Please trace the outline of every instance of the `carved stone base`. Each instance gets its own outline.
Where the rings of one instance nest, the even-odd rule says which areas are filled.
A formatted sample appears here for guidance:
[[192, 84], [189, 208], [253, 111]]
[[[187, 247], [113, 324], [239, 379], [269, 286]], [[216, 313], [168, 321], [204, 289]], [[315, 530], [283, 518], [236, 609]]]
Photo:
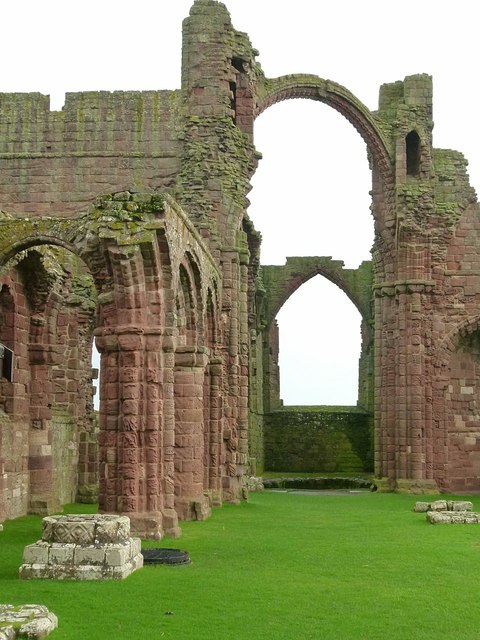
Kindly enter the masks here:
[[130, 522], [127, 516], [99, 515], [76, 515], [74, 516], [52, 516], [44, 518], [42, 539], [24, 548], [23, 563], [19, 571], [20, 578], [27, 579], [43, 578], [51, 579], [97, 580], [102, 579], [122, 579], [143, 566], [140, 538], [130, 538]]

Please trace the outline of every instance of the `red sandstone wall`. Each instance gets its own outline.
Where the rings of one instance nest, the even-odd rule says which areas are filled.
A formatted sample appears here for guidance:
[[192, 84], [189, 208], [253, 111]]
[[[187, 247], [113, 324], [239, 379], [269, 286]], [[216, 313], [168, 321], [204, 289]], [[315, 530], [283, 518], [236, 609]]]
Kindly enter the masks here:
[[9, 213], [29, 216], [38, 215], [68, 216], [85, 210], [98, 194], [120, 191], [135, 185], [139, 189], [162, 189], [171, 186], [179, 167], [179, 144], [175, 137], [175, 109], [171, 107], [179, 104], [179, 95], [169, 91], [147, 92], [89, 92], [67, 95], [64, 109], [59, 112], [50, 112], [48, 96], [37, 94], [0, 94], [0, 209]]

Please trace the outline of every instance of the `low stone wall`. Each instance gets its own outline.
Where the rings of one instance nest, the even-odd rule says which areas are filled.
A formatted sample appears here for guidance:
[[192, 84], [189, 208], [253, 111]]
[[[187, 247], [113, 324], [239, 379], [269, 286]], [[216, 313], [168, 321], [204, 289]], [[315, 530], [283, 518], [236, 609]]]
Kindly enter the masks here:
[[125, 516], [103, 515], [85, 515], [65, 516], [50, 516], [43, 519], [43, 538], [36, 543], [25, 547], [22, 566], [19, 571], [20, 578], [28, 579], [37, 578], [89, 580], [104, 579], [122, 579], [143, 566], [140, 538], [130, 538], [130, 519]]
[[289, 407], [265, 414], [264, 435], [265, 459], [265, 469], [269, 471], [312, 472], [339, 473], [347, 476], [372, 471], [371, 415], [355, 407]]
[[42, 639], [48, 636], [58, 625], [57, 617], [45, 607], [40, 605], [26, 605], [16, 606], [4, 604], [0, 604], [0, 640], [12, 640], [16, 638]]

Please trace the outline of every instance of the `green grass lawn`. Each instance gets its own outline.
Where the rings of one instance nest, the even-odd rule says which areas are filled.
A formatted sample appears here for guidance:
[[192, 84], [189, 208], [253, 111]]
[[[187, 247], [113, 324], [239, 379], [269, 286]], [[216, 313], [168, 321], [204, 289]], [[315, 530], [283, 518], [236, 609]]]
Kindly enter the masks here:
[[[83, 640], [109, 639], [234, 640], [457, 640], [478, 639], [480, 622], [480, 525], [429, 525], [424, 515], [411, 512], [416, 497], [390, 494], [305, 495], [275, 492], [252, 495], [247, 504], [216, 509], [208, 521], [183, 523], [183, 537], [177, 540], [163, 539], [160, 545], [189, 550], [193, 564], [186, 566], [147, 566], [120, 582], [21, 581], [17, 577], [24, 546], [40, 538], [41, 518], [32, 516], [5, 522], [0, 538], [0, 602], [15, 604], [42, 603], [59, 616], [59, 629], [52, 634], [52, 640], [64, 638]], [[89, 507], [75, 505], [76, 512], [87, 512]], [[157, 541], [144, 544], [159, 547]]]

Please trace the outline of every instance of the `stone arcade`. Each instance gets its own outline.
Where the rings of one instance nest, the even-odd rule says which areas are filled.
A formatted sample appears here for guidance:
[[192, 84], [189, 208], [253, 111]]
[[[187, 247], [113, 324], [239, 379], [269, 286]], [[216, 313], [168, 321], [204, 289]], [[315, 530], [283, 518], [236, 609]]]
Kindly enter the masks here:
[[[234, 31], [226, 7], [212, 0], [197, 0], [184, 24], [181, 89], [174, 91], [68, 93], [63, 111], [50, 112], [48, 96], [37, 94], [0, 94], [0, 264], [2, 268], [0, 299], [0, 342], [14, 352], [13, 380], [0, 382], [0, 521], [29, 513], [49, 514], [73, 499], [94, 502], [98, 498], [101, 512], [129, 515], [134, 534], [149, 537], [180, 533], [178, 519], [207, 517], [211, 506], [242, 497], [242, 478], [254, 461], [261, 471], [263, 460], [262, 434], [264, 415], [279, 406], [276, 313], [288, 296], [310, 277], [320, 273], [340, 286], [362, 313], [363, 348], [360, 363], [360, 406], [374, 417], [375, 473], [380, 490], [480, 490], [480, 389], [477, 365], [480, 354], [480, 211], [460, 152], [432, 148], [432, 80], [423, 74], [380, 87], [379, 110], [372, 112], [344, 87], [311, 74], [265, 78], [247, 35]], [[250, 180], [260, 159], [252, 141], [255, 118], [273, 104], [293, 97], [320, 101], [339, 111], [365, 140], [372, 169], [372, 208], [375, 230], [372, 264], [362, 265], [361, 281], [340, 263], [319, 258], [268, 269], [260, 266], [260, 239], [246, 213]], [[93, 336], [101, 356], [99, 424], [93, 413], [91, 355]]]

